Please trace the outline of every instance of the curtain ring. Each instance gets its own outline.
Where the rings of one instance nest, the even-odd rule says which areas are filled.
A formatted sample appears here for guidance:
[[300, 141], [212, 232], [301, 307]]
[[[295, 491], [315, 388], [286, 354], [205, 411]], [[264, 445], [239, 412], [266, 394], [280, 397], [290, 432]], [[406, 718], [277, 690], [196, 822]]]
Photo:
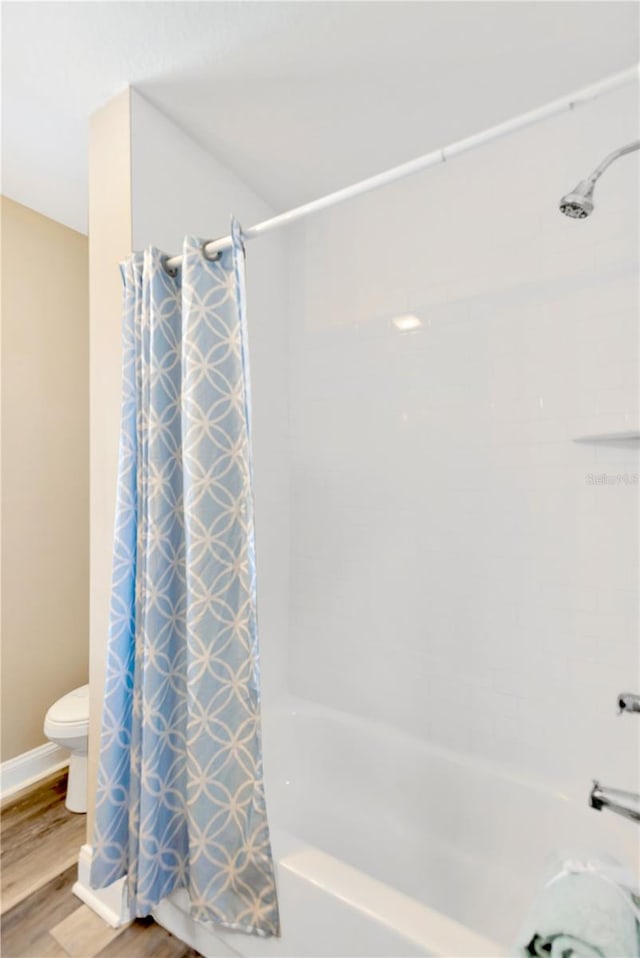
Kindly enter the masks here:
[[168, 275], [173, 278], [177, 277], [178, 273], [178, 267], [172, 267], [168, 266], [168, 262], [170, 258], [168, 255], [162, 258], [162, 264], [163, 268]]
[[212, 263], [217, 262], [220, 258], [222, 254], [221, 250], [216, 251], [216, 253], [212, 256], [208, 255], [206, 251], [206, 246], [213, 241], [209, 240], [205, 240], [201, 246], [201, 250], [203, 258]]

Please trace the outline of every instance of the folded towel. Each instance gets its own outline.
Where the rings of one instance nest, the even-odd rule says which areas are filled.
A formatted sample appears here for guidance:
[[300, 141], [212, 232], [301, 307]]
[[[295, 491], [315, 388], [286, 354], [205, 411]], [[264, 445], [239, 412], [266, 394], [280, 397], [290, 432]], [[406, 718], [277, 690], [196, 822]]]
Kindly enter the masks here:
[[517, 955], [539, 958], [640, 958], [640, 899], [634, 890], [633, 879], [624, 868], [601, 861], [568, 860], [545, 885], [536, 900], [518, 940]]

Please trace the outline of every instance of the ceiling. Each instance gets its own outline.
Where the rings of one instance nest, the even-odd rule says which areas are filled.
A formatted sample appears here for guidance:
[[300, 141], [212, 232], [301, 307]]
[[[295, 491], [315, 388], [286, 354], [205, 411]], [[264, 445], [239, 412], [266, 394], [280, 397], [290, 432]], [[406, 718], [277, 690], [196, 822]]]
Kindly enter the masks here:
[[87, 135], [89, 114], [130, 83], [209, 150], [229, 165], [279, 211], [472, 133], [629, 66], [638, 60], [638, 5], [634, 2], [463, 2], [394, 2], [2, 2], [2, 193], [82, 231], [87, 227]]

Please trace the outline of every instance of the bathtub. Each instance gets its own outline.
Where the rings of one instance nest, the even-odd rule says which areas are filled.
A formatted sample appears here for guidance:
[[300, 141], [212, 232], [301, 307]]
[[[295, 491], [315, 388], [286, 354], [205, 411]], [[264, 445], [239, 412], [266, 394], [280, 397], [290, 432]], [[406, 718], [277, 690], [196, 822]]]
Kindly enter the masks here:
[[281, 911], [282, 939], [263, 939], [206, 928], [190, 919], [188, 895], [182, 890], [174, 893], [153, 913], [158, 921], [208, 958], [223, 956], [310, 958], [400, 958], [404, 956], [495, 956], [507, 954], [554, 855], [578, 850], [612, 855], [622, 861], [634, 860], [634, 839], [627, 823], [588, 809], [585, 798], [580, 803], [468, 757], [433, 747], [396, 730], [289, 697], [263, 714], [265, 782]]

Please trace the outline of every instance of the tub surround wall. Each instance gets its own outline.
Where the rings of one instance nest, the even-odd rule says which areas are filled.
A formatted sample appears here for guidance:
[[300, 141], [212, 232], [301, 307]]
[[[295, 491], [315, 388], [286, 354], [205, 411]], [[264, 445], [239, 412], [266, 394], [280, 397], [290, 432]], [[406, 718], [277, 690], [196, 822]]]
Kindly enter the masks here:
[[[294, 693], [359, 716], [391, 724], [437, 746], [453, 749], [552, 785], [585, 802], [592, 777], [637, 791], [640, 724], [615, 714], [616, 695], [638, 683], [638, 443], [575, 444], [573, 436], [638, 428], [638, 154], [623, 158], [599, 181], [593, 217], [577, 223], [558, 214], [558, 200], [609, 152], [638, 136], [638, 87], [628, 87], [568, 115], [550, 120], [400, 183], [308, 219], [291, 233], [291, 399], [292, 486], [289, 686]], [[391, 317], [410, 313], [420, 318], [421, 328], [405, 335], [392, 326]]]
[[2, 260], [2, 599], [2, 762], [44, 745], [43, 721], [48, 707], [72, 688], [86, 683], [88, 668], [89, 431], [88, 414], [88, 237], [3, 196], [1, 200]]

